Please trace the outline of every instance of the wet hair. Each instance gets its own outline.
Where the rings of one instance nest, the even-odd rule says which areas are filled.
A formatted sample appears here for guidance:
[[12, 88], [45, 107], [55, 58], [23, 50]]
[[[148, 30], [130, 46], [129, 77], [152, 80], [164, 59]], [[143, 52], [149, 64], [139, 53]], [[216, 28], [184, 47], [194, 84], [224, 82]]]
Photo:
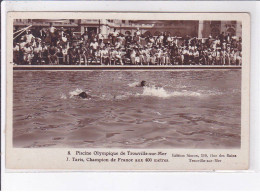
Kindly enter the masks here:
[[146, 81], [142, 80], [140, 84], [141, 88], [142, 87], [146, 86]]
[[89, 95], [85, 92], [80, 92], [82, 93], [78, 94], [79, 97], [84, 98], [84, 99], [89, 97]]

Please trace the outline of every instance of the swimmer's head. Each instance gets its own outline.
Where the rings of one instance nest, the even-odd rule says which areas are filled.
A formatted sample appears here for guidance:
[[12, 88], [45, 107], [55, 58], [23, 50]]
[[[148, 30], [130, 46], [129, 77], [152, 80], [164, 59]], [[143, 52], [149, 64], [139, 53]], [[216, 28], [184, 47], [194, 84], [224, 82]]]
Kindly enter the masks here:
[[143, 80], [143, 82], [142, 80], [140, 84], [141, 86], [142, 87], [146, 86], [146, 81]]
[[84, 99], [91, 97], [85, 92], [80, 92], [82, 93], [78, 94], [78, 96]]

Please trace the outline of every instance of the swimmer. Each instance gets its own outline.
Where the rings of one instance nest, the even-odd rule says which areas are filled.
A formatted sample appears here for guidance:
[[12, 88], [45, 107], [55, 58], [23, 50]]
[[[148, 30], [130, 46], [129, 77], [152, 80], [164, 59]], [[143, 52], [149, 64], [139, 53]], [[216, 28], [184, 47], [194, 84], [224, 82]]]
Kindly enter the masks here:
[[147, 85], [146, 83], [147, 82], [143, 80], [142, 82], [141, 80], [140, 86], [143, 87]]
[[147, 86], [147, 85], [146, 81], [143, 80], [139, 83], [141, 84], [136, 85], [136, 87], [143, 87]]
[[85, 92], [82, 92], [79, 94], [75, 96], [78, 96], [84, 99], [91, 98], [91, 96]]

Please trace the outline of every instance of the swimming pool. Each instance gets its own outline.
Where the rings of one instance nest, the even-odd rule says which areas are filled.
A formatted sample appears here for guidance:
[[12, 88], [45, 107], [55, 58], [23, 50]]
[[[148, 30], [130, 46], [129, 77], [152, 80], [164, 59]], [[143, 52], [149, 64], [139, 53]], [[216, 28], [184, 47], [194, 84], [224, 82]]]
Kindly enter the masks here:
[[[240, 147], [241, 119], [241, 70], [225, 70], [187, 70], [155, 71], [27, 71], [14, 71], [13, 106], [13, 147], [24, 147], [31, 148], [38, 147], [113, 148], [236, 148]], [[84, 90], [91, 95], [91, 99], [81, 99], [75, 96]], [[136, 87], [143, 79], [148, 83], [148, 87]]]

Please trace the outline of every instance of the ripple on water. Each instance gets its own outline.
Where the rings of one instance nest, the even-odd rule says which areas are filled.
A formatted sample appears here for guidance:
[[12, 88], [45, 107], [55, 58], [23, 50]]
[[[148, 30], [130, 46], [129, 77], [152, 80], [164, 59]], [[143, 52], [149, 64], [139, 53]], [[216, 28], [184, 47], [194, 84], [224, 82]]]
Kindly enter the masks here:
[[[122, 72], [112, 71], [52, 72], [39, 71], [29, 72], [14, 71], [14, 86], [13, 137], [15, 147], [87, 147], [138, 148], [235, 148], [240, 146], [241, 118], [241, 71], [217, 71], [204, 70], [202, 71], [142, 71]], [[92, 99], [84, 100], [73, 97], [83, 90], [91, 95]], [[150, 85], [146, 87], [136, 87], [143, 79]]]

